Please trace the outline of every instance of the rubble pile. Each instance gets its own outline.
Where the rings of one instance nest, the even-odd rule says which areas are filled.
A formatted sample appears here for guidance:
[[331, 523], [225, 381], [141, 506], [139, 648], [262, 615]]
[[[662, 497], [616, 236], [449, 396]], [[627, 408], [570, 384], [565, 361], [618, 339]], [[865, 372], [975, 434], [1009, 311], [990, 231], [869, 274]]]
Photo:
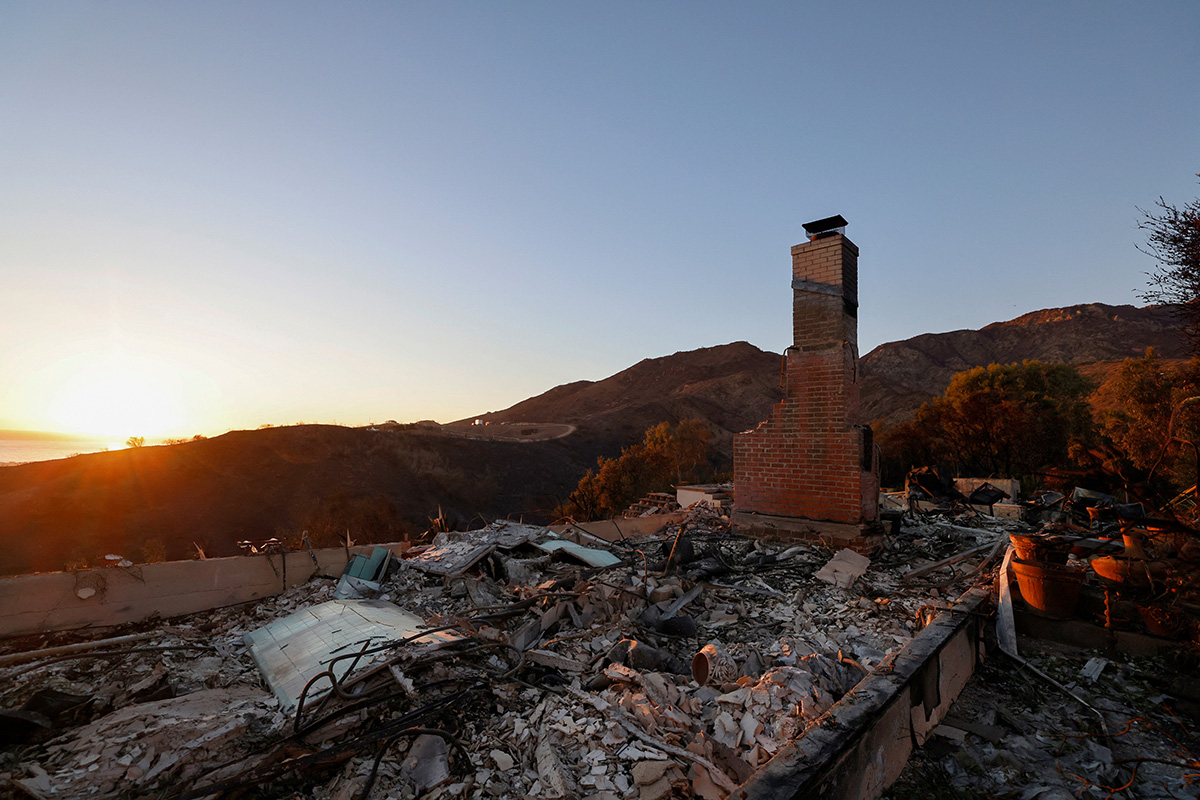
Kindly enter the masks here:
[[260, 733], [276, 729], [283, 720], [276, 707], [257, 687], [241, 686], [224, 689], [202, 689], [179, 697], [129, 705], [105, 715], [73, 732], [70, 738], [46, 746], [46, 760], [31, 767], [35, 777], [29, 784], [48, 796], [81, 797], [147, 791], [160, 784], [163, 775], [170, 775], [172, 781], [190, 781], [202, 776], [211, 779], [213, 766], [228, 760], [233, 753], [248, 757], [263, 741]]
[[[1200, 747], [1195, 720], [1200, 718], [1200, 697], [1194, 684], [1190, 689], [1168, 678], [1180, 665], [1166, 665], [1161, 658], [1134, 657], [1115, 662], [1068, 646], [1026, 643], [1025, 656], [1033, 665], [1096, 710], [1091, 712], [1032, 672], [1012, 669], [1008, 661], [987, 662], [982, 666], [924, 748], [915, 755], [885, 799], [931, 798], [1019, 797], [1034, 800], [1070, 800], [1074, 798], [1138, 798], [1148, 800], [1195, 798], [1200, 770]], [[1097, 715], [1102, 715], [1106, 723], [1102, 730]]]
[[[1025, 507], [1030, 525], [1010, 528], [1011, 548], [999, 575], [998, 646], [1013, 658], [988, 661], [982, 666], [924, 748], [916, 752], [902, 776], [886, 795], [889, 799], [1003, 797], [1048, 800], [1075, 798], [1195, 798], [1200, 784], [1200, 743], [1194, 721], [1200, 718], [1200, 690], [1194, 679], [1200, 659], [1197, 613], [1200, 609], [1200, 540], [1193, 525], [1147, 516], [1140, 504], [1117, 504], [1114, 497], [1077, 488], [1071, 495], [1045, 493]], [[1043, 635], [1018, 641], [1010, 625], [1005, 637], [1003, 617], [1013, 615], [1008, 589], [1020, 590], [1022, 612]]]
[[[712, 509], [694, 505], [682, 520], [653, 535], [604, 541], [576, 531], [555, 536], [542, 527], [499, 522], [469, 533], [440, 533], [431, 545], [376, 564], [353, 581], [319, 578], [255, 605], [222, 609], [132, 631], [137, 641], [55, 659], [16, 654], [20, 662], [0, 663], [0, 702], [7, 720], [21, 718], [0, 761], [0, 788], [25, 797], [198, 797], [221, 796], [347, 798], [723, 798], [872, 670], [885, 663], [955, 596], [992, 580], [1014, 524], [981, 517], [958, 521], [911, 519], [870, 558], [817, 545], [762, 541], [739, 535]], [[266, 659], [285, 656], [305, 669], [302, 690], [291, 695]], [[352, 638], [318, 645], [306, 639], [321, 618], [334, 634]], [[54, 692], [68, 712], [31, 712], [44, 692]], [[347, 634], [334, 614], [354, 615], [367, 633]]]

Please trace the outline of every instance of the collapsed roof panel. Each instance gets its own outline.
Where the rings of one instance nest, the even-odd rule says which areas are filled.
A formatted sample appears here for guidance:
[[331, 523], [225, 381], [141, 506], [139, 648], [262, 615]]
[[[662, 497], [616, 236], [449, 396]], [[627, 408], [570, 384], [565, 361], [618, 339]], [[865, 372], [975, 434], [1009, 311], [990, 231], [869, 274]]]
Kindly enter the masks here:
[[[351, 659], [334, 660], [337, 655], [388, 642], [412, 638], [415, 643], [445, 642], [460, 638], [451, 633], [439, 632], [419, 636], [425, 625], [423, 620], [386, 601], [349, 599], [330, 601], [309, 607], [246, 634], [243, 640], [285, 712], [295, 709], [305, 688], [313, 678], [329, 670], [339, 681], [354, 664]], [[311, 688], [308, 696], [315, 698], [330, 690], [330, 682], [325, 681]]]
[[560, 551], [570, 554], [584, 563], [593, 567], [610, 567], [621, 563], [621, 559], [610, 552], [595, 548], [589, 548], [567, 540], [551, 539], [534, 544], [539, 549], [548, 553]]

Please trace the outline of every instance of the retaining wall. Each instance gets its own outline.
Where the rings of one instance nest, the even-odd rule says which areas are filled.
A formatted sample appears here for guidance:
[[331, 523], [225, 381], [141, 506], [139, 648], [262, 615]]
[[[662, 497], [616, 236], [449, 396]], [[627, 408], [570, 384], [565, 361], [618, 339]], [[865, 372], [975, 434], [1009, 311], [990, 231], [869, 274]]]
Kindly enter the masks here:
[[[345, 547], [282, 554], [241, 556], [51, 573], [41, 573], [0, 578], [0, 638], [87, 627], [104, 627], [143, 620], [152, 616], [169, 617], [258, 600], [303, 583], [315, 575], [341, 576], [348, 560]], [[349, 548], [349, 554], [370, 553], [376, 545]], [[402, 544], [383, 545], [399, 555]]]

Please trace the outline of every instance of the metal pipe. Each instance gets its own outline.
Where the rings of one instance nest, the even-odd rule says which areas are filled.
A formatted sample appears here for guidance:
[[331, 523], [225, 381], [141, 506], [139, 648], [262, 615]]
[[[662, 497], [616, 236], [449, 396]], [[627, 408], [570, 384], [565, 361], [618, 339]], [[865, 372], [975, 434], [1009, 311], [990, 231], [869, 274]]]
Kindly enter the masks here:
[[90, 650], [114, 648], [124, 644], [141, 641], [152, 638], [159, 634], [155, 632], [147, 632], [93, 641], [10, 654], [0, 657], [0, 668], [48, 657], [83, 652]]

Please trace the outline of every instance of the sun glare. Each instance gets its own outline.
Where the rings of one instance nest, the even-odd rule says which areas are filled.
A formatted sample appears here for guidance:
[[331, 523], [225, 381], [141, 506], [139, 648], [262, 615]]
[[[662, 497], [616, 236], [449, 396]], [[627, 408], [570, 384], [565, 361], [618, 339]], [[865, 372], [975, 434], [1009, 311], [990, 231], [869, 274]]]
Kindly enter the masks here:
[[82, 370], [64, 382], [51, 403], [51, 414], [58, 429], [75, 433], [117, 438], [122, 441], [129, 436], [157, 436], [166, 434], [178, 427], [181, 421], [177, 403], [169, 396], [169, 380], [164, 380], [164, 374], [149, 374], [145, 364], [115, 363], [113, 359], [105, 359], [105, 363], [97, 364]]

